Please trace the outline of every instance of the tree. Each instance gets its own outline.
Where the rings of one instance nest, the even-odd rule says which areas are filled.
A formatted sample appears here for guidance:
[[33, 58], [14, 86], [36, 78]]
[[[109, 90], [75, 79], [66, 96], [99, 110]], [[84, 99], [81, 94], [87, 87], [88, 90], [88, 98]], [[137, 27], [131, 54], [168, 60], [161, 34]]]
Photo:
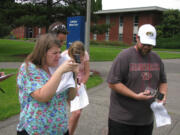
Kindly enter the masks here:
[[1, 0], [0, 3], [0, 37], [2, 37], [9, 34], [12, 28], [11, 27], [7, 22], [11, 21], [7, 19], [9, 18], [5, 16], [6, 13], [3, 9], [3, 8], [5, 5], [9, 5], [9, 3], [12, 3], [12, 0]]
[[102, 10], [102, 0], [96, 0], [97, 11], [98, 10]]
[[[0, 2], [0, 19], [1, 17], [0, 28], [1, 28], [6, 25], [7, 25], [10, 30], [11, 30], [19, 26], [33, 27], [36, 26], [42, 27], [43, 26], [48, 27], [52, 23], [56, 21], [60, 21], [65, 22], [68, 16], [75, 16], [79, 15], [84, 16], [86, 13], [86, 0], [56, 0], [56, 2], [53, 2], [53, 0], [45, 0], [41, 2], [37, 3], [36, 4], [34, 0], [33, 3], [25, 4], [14, 3], [14, 0], [3, 0], [1, 1]], [[9, 32], [5, 33], [4, 32], [2, 33], [6, 34]]]
[[[4, 25], [4, 29], [8, 30], [6, 33], [2, 32], [5, 34], [9, 33], [9, 31], [19, 26], [33, 27], [35, 26], [44, 27], [48, 28], [50, 24], [51, 24], [56, 21], [60, 21], [65, 23], [68, 16], [86, 16], [86, 4], [87, 0], [55, 0], [57, 1], [49, 0], [43, 0], [40, 2], [36, 3], [36, 0], [33, 0], [32, 3], [26, 4], [24, 4], [14, 3], [14, 0], [1, 0], [0, 3], [0, 21], [1, 19], [0, 25], [1, 23], [0, 27], [1, 29]], [[93, 19], [92, 20], [97, 17], [92, 14], [94, 11], [101, 10], [102, 6], [102, 4], [101, 0], [95, 0], [97, 1], [91, 0], [95, 2], [92, 6], [91, 14]]]
[[94, 11], [102, 10], [102, 0], [91, 0], [92, 2], [91, 6], [91, 10]]
[[[99, 20], [99, 16], [96, 14], [92, 14], [91, 17], [92, 15], [92, 20], [93, 24], [91, 26], [91, 32], [95, 34], [103, 34], [107, 32], [108, 32], [108, 31], [111, 26], [110, 24], [97, 24], [98, 20]], [[92, 0], [91, 10], [94, 12], [100, 10], [102, 10], [102, 0]]]
[[157, 28], [157, 32], [159, 37], [165, 37], [163, 38], [172, 37], [178, 33], [180, 33], [180, 11], [178, 10], [171, 10], [173, 9], [165, 11], [163, 13], [162, 21], [161, 25], [158, 25]]

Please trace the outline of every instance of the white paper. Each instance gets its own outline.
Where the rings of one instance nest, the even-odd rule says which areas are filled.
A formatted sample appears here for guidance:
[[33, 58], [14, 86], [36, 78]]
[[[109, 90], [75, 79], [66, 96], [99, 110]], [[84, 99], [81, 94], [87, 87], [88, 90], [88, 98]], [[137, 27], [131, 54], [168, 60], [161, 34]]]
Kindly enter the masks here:
[[7, 75], [2, 75], [4, 76], [0, 76], [0, 79], [3, 79], [7, 77]]
[[0, 81], [4, 80], [8, 78], [13, 75], [15, 74], [9, 74], [7, 75], [0, 76]]
[[153, 110], [155, 117], [156, 122], [156, 126], [159, 127], [171, 124], [171, 117], [169, 116], [167, 111], [165, 107], [164, 107], [162, 102], [160, 103], [159, 103], [155, 101], [155, 103], [154, 101], [151, 105], [151, 109]]
[[[67, 72], [63, 74], [61, 78], [61, 80], [58, 87], [56, 91], [56, 94], [58, 94], [68, 89], [69, 88], [73, 88], [71, 87], [75, 88], [75, 82], [73, 77], [73, 73], [71, 72]], [[65, 61], [69, 59], [66, 57], [62, 57], [59, 59], [59, 63], [58, 66], [59, 66]], [[52, 75], [56, 70], [58, 67], [49, 67], [49, 70]]]
[[72, 112], [86, 107], [89, 103], [88, 95], [87, 94], [84, 84], [81, 84], [78, 90], [78, 95], [74, 98], [75, 99], [71, 101], [70, 104], [70, 111]]
[[69, 88], [75, 88], [75, 82], [73, 78], [73, 73], [71, 72], [66, 72], [68, 73], [64, 73], [61, 78], [61, 80], [57, 89], [56, 92], [58, 94], [68, 89]]

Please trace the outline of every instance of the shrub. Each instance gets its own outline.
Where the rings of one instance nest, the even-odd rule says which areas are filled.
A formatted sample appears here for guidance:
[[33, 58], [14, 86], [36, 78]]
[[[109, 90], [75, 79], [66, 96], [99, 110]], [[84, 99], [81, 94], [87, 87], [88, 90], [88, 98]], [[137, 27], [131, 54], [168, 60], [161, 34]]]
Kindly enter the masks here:
[[180, 49], [180, 32], [178, 35], [177, 33], [174, 37], [168, 38], [158, 38], [157, 40], [157, 44], [156, 48], [160, 48], [173, 49]]

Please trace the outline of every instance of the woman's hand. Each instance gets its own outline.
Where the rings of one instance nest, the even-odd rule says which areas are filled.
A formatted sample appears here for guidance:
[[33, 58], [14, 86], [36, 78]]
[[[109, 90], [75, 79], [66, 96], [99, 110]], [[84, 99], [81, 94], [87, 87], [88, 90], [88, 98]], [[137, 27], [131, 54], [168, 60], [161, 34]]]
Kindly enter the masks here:
[[66, 61], [61, 65], [60, 65], [58, 69], [62, 69], [61, 70], [63, 73], [71, 71], [77, 73], [78, 71], [78, 64], [76, 63], [72, 60], [68, 60]]

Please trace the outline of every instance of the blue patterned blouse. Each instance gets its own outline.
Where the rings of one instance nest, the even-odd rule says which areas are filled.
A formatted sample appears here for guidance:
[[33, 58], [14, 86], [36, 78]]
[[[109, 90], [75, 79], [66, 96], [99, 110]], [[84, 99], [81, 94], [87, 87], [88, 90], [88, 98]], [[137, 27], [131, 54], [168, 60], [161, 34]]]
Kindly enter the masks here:
[[17, 79], [17, 83], [19, 90], [19, 99], [21, 107], [20, 118], [19, 124], [18, 125], [16, 130], [21, 131], [25, 129], [30, 135], [62, 135], [67, 131], [67, 127], [68, 123], [66, 106], [67, 104], [67, 96], [68, 90], [65, 91], [57, 95], [54, 95], [51, 100], [45, 103], [40, 102], [31, 97], [31, 93], [36, 90], [42, 87], [49, 79], [49, 75], [42, 69], [37, 68], [35, 65], [29, 62], [28, 65], [28, 69], [26, 72], [26, 65], [24, 62], [20, 67]]

